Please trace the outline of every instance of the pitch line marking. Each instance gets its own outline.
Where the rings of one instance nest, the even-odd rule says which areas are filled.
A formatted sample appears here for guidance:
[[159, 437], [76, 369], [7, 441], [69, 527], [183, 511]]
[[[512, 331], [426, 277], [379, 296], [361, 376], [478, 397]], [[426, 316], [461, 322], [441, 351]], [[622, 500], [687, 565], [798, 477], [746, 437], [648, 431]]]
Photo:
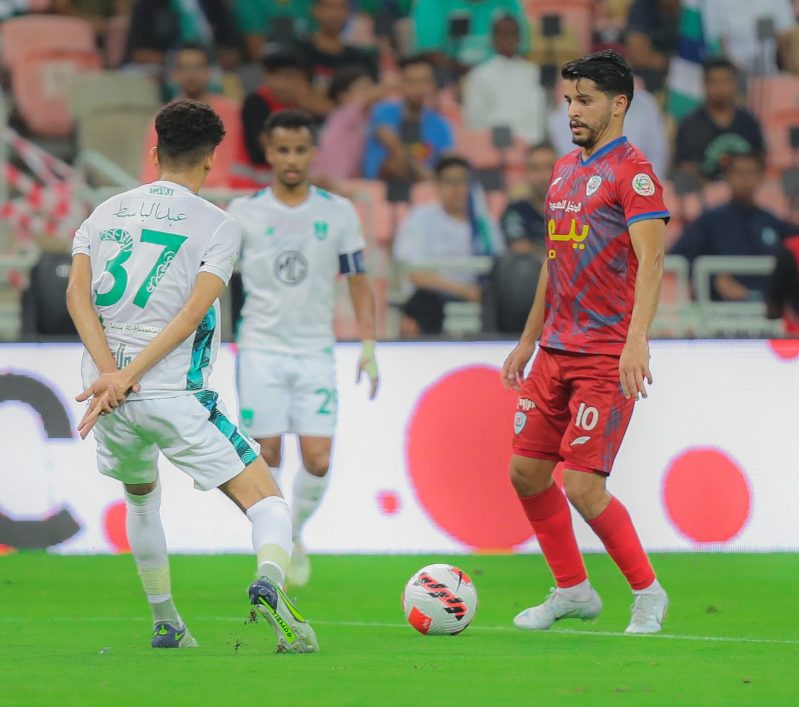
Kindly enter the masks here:
[[[774, 645], [799, 645], [799, 639], [779, 639], [721, 636], [706, 636], [671, 634], [667, 633], [630, 635], [623, 632], [582, 630], [563, 628], [556, 628], [545, 631], [527, 631], [525, 633], [556, 634], [584, 637], [623, 638], [627, 640], [650, 639], [681, 641]], [[147, 618], [139, 616], [133, 617], [101, 617], [95, 616], [75, 617], [53, 616], [48, 621], [60, 623], [79, 623], [152, 622]], [[409, 629], [408, 624], [398, 623], [350, 621], [310, 620], [313, 625], [382, 629]], [[468, 629], [472, 632], [506, 632], [521, 634], [525, 632], [510, 626], [472, 626]], [[200, 616], [193, 619], [197, 621], [228, 622], [234, 623], [245, 618], [234, 616]], [[18, 617], [0, 616], [0, 623], [22, 623], [40, 619], [36, 617]]]

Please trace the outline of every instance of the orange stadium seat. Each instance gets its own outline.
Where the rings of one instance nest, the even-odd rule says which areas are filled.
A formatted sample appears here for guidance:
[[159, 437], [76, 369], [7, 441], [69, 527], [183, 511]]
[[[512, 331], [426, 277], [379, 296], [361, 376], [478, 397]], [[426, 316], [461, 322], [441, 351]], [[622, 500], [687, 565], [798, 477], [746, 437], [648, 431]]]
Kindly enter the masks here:
[[100, 70], [101, 58], [95, 46], [95, 35], [90, 22], [79, 18], [41, 15], [32, 15], [7, 20], [0, 25], [0, 60], [10, 74], [12, 90], [20, 114], [29, 129], [36, 134], [53, 137], [64, 137], [70, 134], [73, 124], [67, 101], [67, 86], [77, 74]]
[[791, 147], [790, 140], [790, 128], [799, 127], [799, 107], [776, 112], [766, 117], [763, 125], [767, 146], [768, 165], [773, 169], [782, 170], [794, 167], [799, 167], [799, 152]]
[[[589, 52], [592, 44], [593, 8], [593, 0], [523, 0], [523, 6], [534, 36], [533, 48], [540, 60], [538, 49], [543, 41], [546, 45], [549, 41], [562, 45], [561, 50], [572, 49], [576, 55]], [[543, 37], [541, 28], [542, 18], [550, 15], [556, 15], [561, 17], [561, 36], [549, 39]]]
[[397, 207], [387, 202], [387, 191], [386, 184], [379, 180], [353, 179], [342, 182], [342, 188], [347, 192], [353, 195], [353, 200], [361, 218], [367, 242], [379, 245], [388, 245], [392, 243], [398, 219]]
[[791, 210], [788, 197], [785, 192], [781, 183], [778, 179], [767, 179], [762, 183], [757, 192], [756, 199], [758, 205], [770, 211], [780, 218], [788, 220], [791, 218]]
[[787, 74], [777, 74], [772, 76], [760, 77], [751, 77], [748, 81], [748, 104], [750, 109], [764, 121], [768, 120], [770, 116], [786, 111], [799, 109], [799, 76]]

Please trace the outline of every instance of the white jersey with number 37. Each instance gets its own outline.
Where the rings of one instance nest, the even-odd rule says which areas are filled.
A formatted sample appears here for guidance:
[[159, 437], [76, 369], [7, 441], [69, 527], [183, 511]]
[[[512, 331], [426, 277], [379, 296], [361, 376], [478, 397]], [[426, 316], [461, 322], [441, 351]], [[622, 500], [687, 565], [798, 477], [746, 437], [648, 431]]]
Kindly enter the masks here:
[[362, 259], [365, 246], [359, 219], [353, 204], [344, 198], [311, 186], [308, 198], [300, 206], [290, 207], [279, 201], [270, 188], [249, 197], [234, 200], [227, 209], [241, 224], [243, 232], [241, 271], [246, 296], [238, 338], [239, 347], [293, 354], [310, 355], [330, 354], [334, 343], [333, 322], [336, 277], [340, 273], [348, 275], [363, 271]]
[[[143, 349], [178, 313], [188, 300], [200, 272], [210, 272], [227, 283], [232, 273], [240, 247], [241, 236], [238, 224], [222, 210], [180, 185], [163, 180], [138, 187], [108, 200], [96, 208], [75, 234], [72, 253], [91, 257], [92, 285], [95, 307], [101, 320], [109, 346], [121, 368]], [[220, 335], [219, 308], [215, 302], [196, 332], [141, 378], [141, 393], [131, 395], [129, 399], [167, 397], [195, 392], [205, 388], [217, 350]], [[83, 377], [86, 386], [96, 378], [97, 370], [86, 352], [83, 363]]]

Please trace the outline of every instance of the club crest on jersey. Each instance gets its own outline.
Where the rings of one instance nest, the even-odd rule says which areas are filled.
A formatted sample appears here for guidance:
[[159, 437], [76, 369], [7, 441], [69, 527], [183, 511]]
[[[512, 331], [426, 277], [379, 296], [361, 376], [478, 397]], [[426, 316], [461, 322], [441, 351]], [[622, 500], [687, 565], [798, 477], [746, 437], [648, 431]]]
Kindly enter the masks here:
[[328, 235], [329, 226], [327, 222], [323, 221], [317, 221], [313, 223], [315, 236], [317, 240], [322, 241], [326, 239]]
[[527, 415], [523, 412], [519, 411], [515, 413], [514, 422], [514, 430], [516, 434], [521, 433], [525, 426], [527, 421]]
[[308, 271], [308, 262], [300, 252], [294, 251], [285, 251], [278, 256], [275, 262], [275, 273], [279, 280], [285, 284], [293, 286], [297, 285], [303, 281], [307, 275]]
[[632, 180], [632, 186], [634, 191], [641, 196], [652, 196], [655, 192], [655, 186], [653, 181], [649, 175], [645, 173], [637, 173]]
[[586, 195], [589, 196], [593, 195], [600, 187], [602, 183], [602, 178], [598, 175], [593, 175], [588, 181], [586, 185]]

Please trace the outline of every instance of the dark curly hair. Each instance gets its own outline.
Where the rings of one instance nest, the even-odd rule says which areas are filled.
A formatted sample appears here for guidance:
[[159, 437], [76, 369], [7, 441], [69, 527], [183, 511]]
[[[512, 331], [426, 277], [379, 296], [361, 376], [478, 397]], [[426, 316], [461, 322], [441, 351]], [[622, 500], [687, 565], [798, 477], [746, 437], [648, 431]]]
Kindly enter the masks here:
[[625, 58], [613, 50], [605, 50], [583, 56], [568, 62], [562, 66], [561, 75], [563, 79], [570, 80], [588, 79], [594, 81], [598, 90], [611, 97], [618, 95], [625, 95], [628, 100], [628, 108], [633, 99], [634, 91], [634, 81], [631, 68]]
[[169, 103], [160, 110], [155, 120], [155, 126], [158, 137], [157, 150], [159, 161], [164, 166], [180, 170], [193, 168], [205, 159], [220, 144], [226, 133], [223, 123], [217, 113], [205, 103], [187, 99], [178, 99]]
[[304, 110], [294, 109], [286, 109], [271, 113], [263, 124], [262, 132], [269, 138], [275, 129], [280, 128], [291, 130], [299, 130], [306, 129], [314, 136], [315, 123], [312, 115]]

